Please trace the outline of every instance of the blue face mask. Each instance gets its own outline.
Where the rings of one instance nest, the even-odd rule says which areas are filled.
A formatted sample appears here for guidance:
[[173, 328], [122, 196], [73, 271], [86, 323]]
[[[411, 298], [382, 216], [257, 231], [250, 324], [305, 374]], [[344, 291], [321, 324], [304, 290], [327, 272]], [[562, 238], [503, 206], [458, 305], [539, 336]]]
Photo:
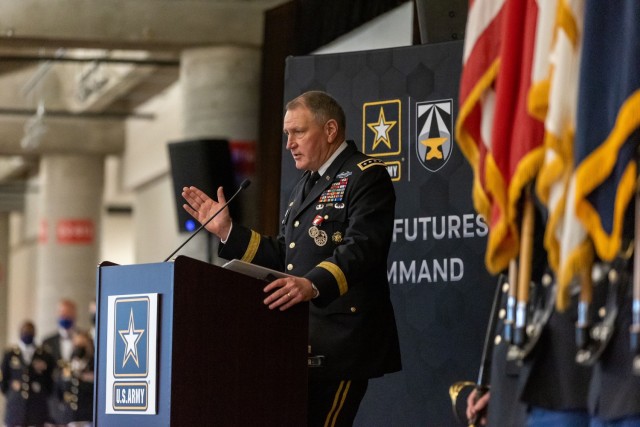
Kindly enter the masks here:
[[22, 334], [20, 337], [21, 341], [26, 345], [29, 345], [33, 343], [34, 339], [34, 335], [28, 334]]
[[58, 322], [60, 327], [66, 330], [70, 329], [73, 325], [73, 320], [68, 318], [60, 318]]

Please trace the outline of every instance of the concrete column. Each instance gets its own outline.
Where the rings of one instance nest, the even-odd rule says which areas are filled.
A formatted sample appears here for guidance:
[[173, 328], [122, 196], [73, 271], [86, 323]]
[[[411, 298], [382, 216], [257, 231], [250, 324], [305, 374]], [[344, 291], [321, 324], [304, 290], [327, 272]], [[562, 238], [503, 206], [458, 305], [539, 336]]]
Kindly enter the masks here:
[[183, 94], [183, 117], [185, 138], [214, 137], [224, 137], [234, 139], [253, 139], [257, 138], [259, 104], [260, 62], [261, 58], [259, 48], [217, 47], [192, 49], [183, 51], [181, 59], [180, 82]]
[[39, 220], [40, 230], [38, 250], [36, 321], [40, 336], [43, 337], [56, 330], [56, 309], [59, 298], [70, 298], [78, 304], [78, 325], [85, 328], [89, 326], [87, 308], [90, 301], [95, 298], [96, 269], [99, 255], [99, 233], [103, 191], [104, 161], [103, 156], [77, 155], [50, 155], [42, 158], [41, 165], [40, 216]]
[[[11, 212], [9, 216], [9, 261], [8, 274], [7, 319], [7, 338], [9, 343], [15, 343], [19, 340], [18, 330], [23, 321], [28, 320], [35, 321], [35, 315], [37, 311], [35, 307], [37, 273], [37, 246], [39, 207], [39, 185], [36, 178], [30, 178], [25, 195], [24, 210]], [[36, 339], [41, 340], [43, 331], [36, 330]]]
[[9, 214], [6, 212], [0, 212], [0, 313], [3, 313], [0, 316], [0, 348], [7, 348], [7, 333], [8, 319], [6, 314], [8, 313], [8, 286], [9, 252]]
[[[181, 58], [180, 83], [183, 99], [183, 134], [185, 140], [205, 138], [227, 139], [232, 142], [237, 141], [256, 143], [258, 130], [261, 57], [259, 48], [223, 46], [192, 49], [184, 51]], [[239, 199], [243, 205], [243, 216], [239, 221], [250, 226], [256, 223], [258, 209], [256, 203], [259, 185], [255, 180], [255, 175], [251, 172], [238, 179], [250, 178], [253, 183]], [[200, 238], [198, 250], [204, 250], [205, 241]], [[226, 190], [227, 197], [235, 192], [235, 188]], [[214, 243], [214, 253], [218, 243]]]

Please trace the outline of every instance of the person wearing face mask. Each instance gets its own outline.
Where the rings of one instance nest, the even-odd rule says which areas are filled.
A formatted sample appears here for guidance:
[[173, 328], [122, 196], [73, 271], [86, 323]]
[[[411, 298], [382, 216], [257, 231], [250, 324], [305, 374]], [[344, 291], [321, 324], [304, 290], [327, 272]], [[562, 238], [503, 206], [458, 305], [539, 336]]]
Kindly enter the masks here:
[[48, 418], [48, 400], [53, 388], [53, 381], [52, 376], [55, 363], [51, 355], [34, 343], [35, 327], [31, 321], [24, 321], [20, 329], [20, 341], [17, 346], [13, 346], [4, 353], [0, 370], [0, 388], [6, 399], [5, 422], [6, 427], [29, 426], [43, 427]]
[[[62, 375], [63, 370], [69, 366], [73, 350], [73, 339], [77, 332], [75, 326], [77, 315], [77, 308], [75, 302], [69, 299], [61, 299], [58, 304], [58, 329], [56, 333], [49, 336], [43, 341], [43, 348], [50, 353], [56, 362], [56, 368], [54, 371], [54, 381], [58, 382], [58, 378]], [[49, 402], [50, 422], [56, 425], [64, 425], [68, 423], [67, 418], [64, 414], [64, 402], [60, 399], [54, 393], [51, 397]]]
[[56, 387], [57, 398], [64, 404], [61, 419], [68, 423], [73, 422], [74, 427], [90, 426], [93, 419], [93, 397], [94, 375], [94, 350], [92, 338], [87, 332], [77, 332], [73, 339], [73, 349], [70, 362], [62, 371], [61, 375], [57, 378]]

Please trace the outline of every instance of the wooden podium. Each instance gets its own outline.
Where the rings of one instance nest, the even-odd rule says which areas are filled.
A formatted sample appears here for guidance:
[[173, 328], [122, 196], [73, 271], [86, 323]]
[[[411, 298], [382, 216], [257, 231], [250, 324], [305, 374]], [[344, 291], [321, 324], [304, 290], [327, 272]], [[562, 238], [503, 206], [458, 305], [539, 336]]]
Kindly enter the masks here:
[[263, 303], [266, 282], [180, 255], [174, 262], [124, 266], [106, 262], [99, 265], [97, 278], [96, 373], [95, 379], [94, 420], [96, 426], [140, 427], [145, 426], [306, 426], [307, 387], [308, 304], [299, 304], [286, 311], [270, 310]]

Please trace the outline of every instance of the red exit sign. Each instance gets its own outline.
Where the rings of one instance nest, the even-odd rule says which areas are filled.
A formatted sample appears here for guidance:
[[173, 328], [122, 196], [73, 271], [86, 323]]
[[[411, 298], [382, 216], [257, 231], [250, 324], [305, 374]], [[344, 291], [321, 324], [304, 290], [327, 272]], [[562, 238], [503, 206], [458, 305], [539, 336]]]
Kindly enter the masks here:
[[56, 233], [58, 243], [65, 244], [84, 244], [93, 243], [95, 234], [93, 221], [89, 219], [64, 219], [57, 222]]

